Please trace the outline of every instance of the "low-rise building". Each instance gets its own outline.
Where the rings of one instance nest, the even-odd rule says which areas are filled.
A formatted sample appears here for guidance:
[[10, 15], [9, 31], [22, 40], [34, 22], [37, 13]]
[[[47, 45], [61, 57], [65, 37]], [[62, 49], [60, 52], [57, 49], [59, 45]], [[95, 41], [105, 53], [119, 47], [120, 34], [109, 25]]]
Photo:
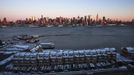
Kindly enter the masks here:
[[[48, 70], [49, 67], [49, 70], [56, 70], [63, 69], [61, 70], [68, 69], [76, 69], [85, 68], [89, 68], [89, 66], [84, 66], [86, 65], [90, 65], [90, 67], [95, 67], [94, 64], [103, 63], [105, 63], [107, 62], [112, 63], [108, 65], [114, 64], [113, 63], [113, 61], [116, 62], [116, 52], [115, 54], [116, 50], [113, 48], [103, 48], [105, 49], [86, 50], [48, 50], [41, 52], [22, 52], [15, 54], [12, 60], [12, 62], [13, 66], [19, 68], [19, 70], [23, 70], [25, 66], [26, 68], [26, 70], [24, 71], [30, 70], [34, 71], [36, 70], [43, 71]], [[99, 65], [102, 66], [106, 66], [105, 64], [103, 65]]]
[[127, 48], [122, 48], [121, 50], [123, 55], [128, 57], [134, 59], [134, 47], [125, 47]]

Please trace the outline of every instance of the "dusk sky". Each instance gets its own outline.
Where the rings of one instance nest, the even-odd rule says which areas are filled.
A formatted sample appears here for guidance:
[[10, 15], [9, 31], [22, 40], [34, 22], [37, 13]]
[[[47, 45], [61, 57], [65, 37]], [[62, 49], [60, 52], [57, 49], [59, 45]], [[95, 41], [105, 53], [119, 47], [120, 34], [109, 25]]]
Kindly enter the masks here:
[[108, 18], [116, 19], [127, 20], [132, 20], [130, 19], [134, 18], [134, 0], [0, 0], [0, 19], [4, 19], [2, 18], [7, 17], [8, 20], [25, 19], [26, 17], [31, 18], [29, 17], [34, 16], [38, 18], [42, 15], [47, 16], [45, 17], [50, 17], [52, 18], [61, 16], [66, 17], [75, 17], [79, 16], [92, 15], [90, 16], [95, 17], [97, 13], [98, 13], [100, 17], [105, 16]]

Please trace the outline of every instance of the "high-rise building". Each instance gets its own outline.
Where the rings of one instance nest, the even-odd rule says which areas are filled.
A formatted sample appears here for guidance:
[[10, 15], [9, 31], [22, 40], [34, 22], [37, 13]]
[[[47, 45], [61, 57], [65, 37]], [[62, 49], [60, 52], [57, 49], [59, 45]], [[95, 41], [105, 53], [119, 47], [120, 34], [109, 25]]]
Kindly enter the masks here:
[[43, 15], [41, 15], [42, 20], [43, 19]]
[[134, 19], [132, 19], [132, 24], [134, 24]]
[[34, 16], [31, 16], [31, 20], [34, 21]]
[[104, 15], [103, 17], [103, 21], [106, 21], [106, 19]]
[[5, 18], [7, 17], [3, 18], [3, 22], [2, 22], [5, 26], [7, 23], [7, 19]]
[[88, 25], [92, 24], [91, 23], [91, 15], [88, 15]]
[[33, 18], [34, 22], [36, 19], [35, 15]]
[[99, 19], [99, 15], [97, 13], [96, 17], [96, 21], [97, 23]]
[[104, 15], [102, 21], [104, 26], [105, 24], [106, 26], [106, 17]]
[[87, 25], [87, 16], [84, 16], [84, 24]]
[[1, 18], [0, 20], [0, 26], [1, 24]]

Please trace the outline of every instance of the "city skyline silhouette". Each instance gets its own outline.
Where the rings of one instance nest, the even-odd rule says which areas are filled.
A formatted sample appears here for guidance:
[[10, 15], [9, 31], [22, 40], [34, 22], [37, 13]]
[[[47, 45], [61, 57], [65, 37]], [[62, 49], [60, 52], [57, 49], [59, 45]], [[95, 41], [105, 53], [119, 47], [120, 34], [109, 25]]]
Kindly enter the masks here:
[[36, 18], [40, 18], [40, 15], [44, 15], [44, 17], [48, 17], [53, 18], [62, 16], [63, 17], [69, 17], [67, 18], [73, 17], [89, 15], [91, 15], [92, 18], [95, 18], [97, 13], [102, 17], [105, 16], [112, 19], [117, 19], [125, 21], [131, 21], [133, 19], [134, 15], [134, 11], [132, 7], [134, 7], [133, 2], [134, 4], [134, 1], [132, 0], [26, 0], [10, 0], [12, 1], [6, 0], [1, 0], [0, 3], [0, 10], [1, 14], [0, 15], [0, 19], [3, 19], [5, 16], [8, 20], [13, 21], [20, 19], [24, 20], [26, 18], [30, 18], [31, 16], [35, 16]]

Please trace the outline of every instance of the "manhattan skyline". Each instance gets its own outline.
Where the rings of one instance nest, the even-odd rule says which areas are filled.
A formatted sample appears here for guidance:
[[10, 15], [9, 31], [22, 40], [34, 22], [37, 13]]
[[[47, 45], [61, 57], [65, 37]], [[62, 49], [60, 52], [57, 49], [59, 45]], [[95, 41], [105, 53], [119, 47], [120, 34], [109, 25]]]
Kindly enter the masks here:
[[0, 15], [0, 19], [3, 19], [5, 16], [8, 20], [13, 21], [14, 21], [18, 19], [24, 19], [28, 17], [35, 16], [36, 18], [40, 18], [41, 15], [44, 15], [44, 17], [49, 17], [53, 18], [61, 16], [66, 17], [75, 17], [80, 16], [91, 15], [92, 18], [95, 18], [96, 14], [99, 14], [100, 18], [103, 16], [105, 16], [112, 19], [117, 19], [125, 21], [131, 21], [134, 17], [134, 9], [133, 11], [134, 4], [134, 0], [1, 0], [0, 3], [0, 10], [1, 14]]

